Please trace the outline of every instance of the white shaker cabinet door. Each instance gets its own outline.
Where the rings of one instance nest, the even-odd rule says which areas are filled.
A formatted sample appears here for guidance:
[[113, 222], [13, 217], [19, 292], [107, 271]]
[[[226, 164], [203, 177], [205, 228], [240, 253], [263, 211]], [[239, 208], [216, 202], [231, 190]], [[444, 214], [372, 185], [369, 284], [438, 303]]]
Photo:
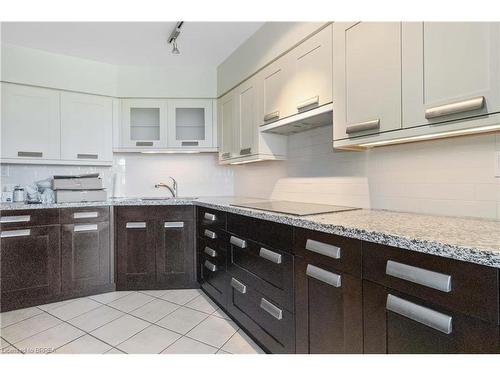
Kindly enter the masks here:
[[1, 131], [2, 145], [2, 158], [19, 159], [39, 159], [58, 160], [60, 156], [60, 96], [58, 91], [40, 88], [2, 83], [2, 127]]
[[237, 106], [237, 98], [235, 89], [226, 94], [218, 100], [218, 111], [217, 111], [219, 127], [219, 160], [222, 161], [235, 157], [236, 151], [236, 141], [239, 136]]
[[168, 103], [168, 147], [190, 149], [213, 147], [213, 99], [170, 99]]
[[237, 89], [238, 103], [238, 117], [237, 124], [239, 124], [239, 149], [237, 150], [240, 156], [255, 154], [259, 152], [258, 147], [258, 131], [257, 114], [259, 113], [257, 110], [257, 97], [256, 78], [254, 77], [242, 83]]
[[92, 162], [92, 161], [105, 162], [112, 162], [113, 158], [112, 149], [113, 103], [112, 98], [99, 96], [65, 92], [61, 92], [61, 159], [66, 160]]
[[401, 23], [383, 22], [359, 22], [357, 23], [335, 23], [333, 38], [334, 63], [333, 82], [335, 103], [334, 116], [334, 140], [344, 139], [389, 131], [401, 128]]
[[402, 31], [403, 101], [403, 127], [410, 127], [461, 119], [500, 111], [500, 24], [483, 22], [422, 22], [418, 23], [404, 23]]

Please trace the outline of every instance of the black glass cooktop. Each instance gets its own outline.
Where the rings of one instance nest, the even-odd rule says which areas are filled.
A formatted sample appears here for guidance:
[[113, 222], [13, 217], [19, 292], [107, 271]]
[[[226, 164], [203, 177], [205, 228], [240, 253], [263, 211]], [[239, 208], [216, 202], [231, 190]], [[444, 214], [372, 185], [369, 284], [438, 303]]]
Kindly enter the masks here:
[[302, 216], [320, 214], [356, 210], [360, 208], [342, 206], [319, 204], [301, 202], [283, 201], [258, 201], [260, 202], [244, 203], [235, 203], [230, 205], [235, 206], [274, 212], [289, 214], [298, 216]]

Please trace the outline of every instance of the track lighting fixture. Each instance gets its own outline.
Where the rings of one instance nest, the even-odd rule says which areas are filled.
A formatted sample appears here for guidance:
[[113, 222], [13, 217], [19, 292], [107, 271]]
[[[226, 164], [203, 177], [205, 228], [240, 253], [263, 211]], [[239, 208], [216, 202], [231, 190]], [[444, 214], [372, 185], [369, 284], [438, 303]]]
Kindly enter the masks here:
[[180, 52], [177, 45], [177, 39], [180, 34], [181, 28], [184, 22], [182, 21], [178, 21], [180, 22], [177, 22], [175, 27], [171, 33], [168, 39], [168, 43], [173, 45], [172, 46], [172, 54], [175, 55], [180, 55]]

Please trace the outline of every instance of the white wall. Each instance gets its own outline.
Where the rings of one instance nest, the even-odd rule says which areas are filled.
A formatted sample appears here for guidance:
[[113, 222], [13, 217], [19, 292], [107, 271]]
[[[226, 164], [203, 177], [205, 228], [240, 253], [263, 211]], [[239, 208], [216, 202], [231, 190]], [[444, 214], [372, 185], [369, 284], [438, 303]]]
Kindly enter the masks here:
[[495, 219], [500, 219], [500, 179], [494, 177], [494, 151], [500, 149], [500, 135], [489, 134], [424, 142], [373, 149], [367, 152], [351, 152], [333, 151], [331, 144], [331, 126], [289, 136], [289, 156], [287, 161], [277, 163], [269, 169], [250, 164], [238, 166], [235, 170], [235, 195], [250, 195], [258, 197], [354, 206], [368, 208], [458, 216], [468, 216]]

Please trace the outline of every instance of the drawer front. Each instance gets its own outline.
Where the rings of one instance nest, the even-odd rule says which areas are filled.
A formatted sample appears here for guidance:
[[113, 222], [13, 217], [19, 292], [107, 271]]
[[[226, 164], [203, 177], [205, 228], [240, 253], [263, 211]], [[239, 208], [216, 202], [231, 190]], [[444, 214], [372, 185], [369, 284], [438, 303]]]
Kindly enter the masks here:
[[499, 295], [498, 270], [494, 268], [401, 249], [373, 243], [366, 243], [363, 252], [363, 278], [413, 296], [448, 309], [498, 324], [499, 320]]
[[414, 297], [364, 280], [363, 287], [363, 293], [365, 312], [364, 327], [365, 331], [364, 348], [365, 353], [412, 354], [440, 354], [451, 353], [455, 354], [490, 353], [499, 353], [499, 326], [493, 323], [488, 322], [456, 312], [453, 312]]
[[0, 221], [0, 230], [6, 230], [15, 228], [39, 226], [44, 225], [53, 225], [59, 223], [59, 209], [36, 209], [34, 210], [16, 210], [2, 211]]
[[229, 272], [252, 286], [261, 293], [267, 295], [289, 311], [293, 311], [293, 265], [294, 263], [293, 256], [285, 252], [267, 247], [256, 242], [248, 240], [243, 240], [235, 236], [230, 236], [228, 247], [229, 251], [228, 262]]
[[224, 306], [226, 305], [227, 292], [228, 286], [228, 276], [225, 265], [225, 259], [221, 258], [215, 259], [203, 254], [200, 254], [199, 259], [200, 264], [199, 265], [202, 282], [202, 286], [205, 286], [205, 289], [208, 289], [210, 295], [215, 298], [217, 302]]
[[280, 249], [286, 252], [292, 252], [293, 234], [293, 227], [288, 225], [233, 214], [228, 214], [227, 223], [228, 232], [238, 237], [255, 241], [271, 248]]
[[361, 277], [362, 245], [361, 241], [359, 240], [338, 236], [331, 234], [302, 229], [297, 228], [295, 232], [294, 251], [295, 255], [307, 258], [314, 262], [318, 262], [329, 268], [335, 269], [341, 272], [345, 272], [357, 277]]
[[251, 286], [232, 276], [229, 285], [229, 289], [228, 312], [263, 346], [271, 353], [295, 353], [295, 348], [294, 315], [289, 312], [274, 301], [260, 293]]
[[197, 219], [198, 225], [207, 228], [213, 228], [226, 229], [226, 213], [221, 211], [214, 210], [202, 207], [197, 207]]
[[143, 221], [147, 219], [150, 220], [154, 219], [168, 221], [194, 221], [194, 210], [193, 206], [187, 205], [186, 206], [180, 205], [168, 205], [166, 206], [116, 206], [114, 209], [117, 220], [128, 221]]
[[68, 208], [60, 209], [60, 218], [61, 224], [70, 224], [89, 223], [104, 222], [109, 221], [109, 207], [82, 207], [78, 208]]

